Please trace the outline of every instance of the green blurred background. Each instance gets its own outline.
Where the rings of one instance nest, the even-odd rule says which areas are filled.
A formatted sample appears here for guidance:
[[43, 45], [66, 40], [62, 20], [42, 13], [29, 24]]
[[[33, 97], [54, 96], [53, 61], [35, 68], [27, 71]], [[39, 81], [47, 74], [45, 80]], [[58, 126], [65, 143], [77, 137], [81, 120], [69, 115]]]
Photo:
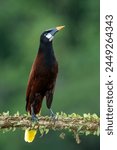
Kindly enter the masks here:
[[[54, 112], [58, 112], [62, 111], [68, 113], [77, 113], [81, 115], [84, 113], [97, 113], [99, 116], [99, 0], [74, 0], [70, 1], [66, 0], [53, 0], [49, 1], [39, 0], [0, 0], [0, 112], [6, 112], [8, 109], [12, 115], [18, 111], [22, 114], [25, 113], [25, 95], [28, 77], [32, 63], [37, 53], [40, 35], [44, 30], [61, 25], [66, 25], [65, 29], [58, 33], [55, 38], [53, 43], [57, 59], [59, 63], [59, 73], [56, 86], [53, 104], [52, 107]], [[34, 149], [49, 150], [54, 149], [58, 150], [62, 149], [67, 150], [99, 150], [99, 137], [93, 136], [81, 136], [81, 144], [76, 144], [74, 137], [68, 132], [64, 140], [60, 139], [58, 135], [62, 132], [55, 132], [51, 131], [47, 136], [40, 138], [38, 133], [34, 142], [30, 144], [24, 142], [24, 132], [20, 130], [16, 130], [15, 132], [10, 132], [4, 134], [0, 133], [0, 150], [12, 150], [10, 149], [23, 150], [27, 149], [30, 150]], [[47, 115], [48, 111], [44, 100], [43, 104], [42, 115]]]

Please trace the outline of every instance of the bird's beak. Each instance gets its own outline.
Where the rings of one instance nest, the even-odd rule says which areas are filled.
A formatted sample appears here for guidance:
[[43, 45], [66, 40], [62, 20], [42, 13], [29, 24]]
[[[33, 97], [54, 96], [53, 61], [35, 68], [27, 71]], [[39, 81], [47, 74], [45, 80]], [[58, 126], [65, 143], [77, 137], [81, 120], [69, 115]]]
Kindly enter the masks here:
[[65, 27], [66, 26], [59, 26], [53, 29], [51, 29], [53, 30], [49, 33], [53, 36], [59, 31]]
[[66, 26], [59, 26], [55, 28], [58, 30], [58, 31], [64, 28]]

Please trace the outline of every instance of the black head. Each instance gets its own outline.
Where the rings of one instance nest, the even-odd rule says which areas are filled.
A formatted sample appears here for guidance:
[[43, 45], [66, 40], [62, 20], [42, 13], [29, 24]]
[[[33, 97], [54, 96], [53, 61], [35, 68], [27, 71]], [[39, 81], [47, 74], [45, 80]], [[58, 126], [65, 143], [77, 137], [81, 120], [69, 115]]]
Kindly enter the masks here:
[[46, 43], [51, 43], [53, 39], [55, 34], [60, 30], [64, 28], [64, 26], [58, 26], [58, 27], [44, 31], [41, 36], [40, 39], [41, 42]]

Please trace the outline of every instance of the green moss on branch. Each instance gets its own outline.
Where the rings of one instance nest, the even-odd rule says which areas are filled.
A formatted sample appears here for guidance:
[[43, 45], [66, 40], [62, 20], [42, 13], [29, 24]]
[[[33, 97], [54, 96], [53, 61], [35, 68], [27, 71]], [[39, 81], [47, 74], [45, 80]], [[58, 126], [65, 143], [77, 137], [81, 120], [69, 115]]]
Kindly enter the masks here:
[[[27, 129], [27, 128], [31, 129], [35, 129], [39, 130], [39, 131], [42, 136], [45, 132], [46, 134], [50, 131], [48, 130], [54, 130], [54, 131], [58, 130], [65, 131], [65, 130], [73, 133], [75, 138], [76, 138], [77, 143], [79, 143], [79, 135], [83, 134], [87, 135], [91, 134], [99, 136], [99, 124], [100, 120], [98, 116], [96, 114], [92, 114], [92, 116], [90, 113], [86, 114], [83, 114], [83, 116], [73, 113], [71, 114], [67, 114], [62, 112], [60, 113], [56, 113], [56, 120], [55, 120], [48, 116], [37, 116], [39, 121], [35, 122], [35, 123], [31, 121], [31, 117], [29, 115], [23, 114], [25, 115], [19, 115], [21, 114], [17, 113], [12, 116], [11, 116], [8, 111], [7, 113], [4, 113], [0, 114], [0, 130], [4, 132], [12, 130], [14, 131], [15, 129], [19, 128], [23, 130]], [[63, 132], [60, 136], [61, 137], [63, 138], [65, 136]]]

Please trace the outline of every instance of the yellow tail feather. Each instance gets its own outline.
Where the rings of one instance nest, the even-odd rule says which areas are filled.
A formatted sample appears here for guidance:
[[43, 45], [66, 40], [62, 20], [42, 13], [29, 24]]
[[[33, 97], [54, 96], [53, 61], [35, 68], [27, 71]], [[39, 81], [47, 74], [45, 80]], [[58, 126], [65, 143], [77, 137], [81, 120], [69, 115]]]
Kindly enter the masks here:
[[38, 130], [34, 130], [26, 129], [25, 132], [24, 139], [25, 141], [30, 143], [33, 142], [34, 139], [36, 135], [37, 131]]

